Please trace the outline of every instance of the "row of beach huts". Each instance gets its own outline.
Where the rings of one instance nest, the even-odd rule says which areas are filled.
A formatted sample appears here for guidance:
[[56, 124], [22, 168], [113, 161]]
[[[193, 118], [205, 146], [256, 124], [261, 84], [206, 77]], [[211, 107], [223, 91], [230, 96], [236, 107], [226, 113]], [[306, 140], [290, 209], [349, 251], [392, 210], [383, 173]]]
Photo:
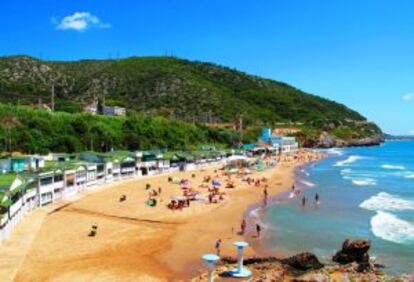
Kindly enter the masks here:
[[181, 152], [160, 150], [135, 152], [123, 151], [113, 151], [104, 153], [92, 152], [85, 152], [74, 154], [50, 154], [46, 156], [34, 155], [0, 158], [0, 243], [9, 236], [12, 230], [27, 212], [62, 199], [69, 199], [75, 196], [80, 192], [106, 183], [134, 177], [142, 177], [177, 171], [193, 170], [205, 166], [223, 163], [233, 157], [242, 156], [254, 157], [269, 154], [280, 154], [293, 152], [299, 148], [295, 137], [284, 137], [276, 135], [268, 128], [264, 128], [257, 144], [245, 144], [242, 150], [227, 150], [219, 151], [213, 146], [204, 146], [200, 151]]
[[130, 178], [136, 178], [177, 171], [191, 170], [206, 166], [223, 163], [229, 157], [236, 154], [244, 154], [240, 151], [230, 150], [225, 151], [207, 150], [187, 152], [168, 152], [157, 151], [137, 152], [117, 151], [105, 153], [85, 152], [74, 154], [50, 154], [46, 156], [33, 155], [13, 157], [0, 159], [0, 242], [9, 237], [16, 224], [20, 222], [26, 213], [59, 200], [72, 198], [82, 191], [96, 187], [103, 184]]

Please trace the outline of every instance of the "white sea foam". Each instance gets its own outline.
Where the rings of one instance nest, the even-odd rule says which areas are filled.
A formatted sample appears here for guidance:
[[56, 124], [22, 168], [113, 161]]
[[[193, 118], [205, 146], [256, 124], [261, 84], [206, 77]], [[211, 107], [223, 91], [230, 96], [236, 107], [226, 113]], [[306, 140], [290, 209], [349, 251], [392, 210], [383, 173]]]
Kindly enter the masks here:
[[347, 169], [343, 169], [340, 171], [341, 175], [344, 175], [352, 173], [352, 169], [348, 168]]
[[305, 185], [309, 187], [313, 187], [316, 185], [313, 183], [308, 181], [302, 180], [300, 182]]
[[394, 195], [389, 194], [385, 192], [381, 192], [376, 195], [371, 197], [360, 204], [360, 207], [368, 210], [377, 211], [395, 211], [410, 210], [414, 210], [414, 201], [406, 200]]
[[339, 167], [348, 165], [353, 163], [359, 160], [364, 159], [364, 157], [356, 155], [352, 155], [347, 158], [347, 159], [339, 161], [335, 163], [335, 166], [339, 166]]
[[371, 228], [374, 235], [382, 239], [393, 242], [401, 244], [407, 244], [414, 241], [414, 224], [403, 220], [392, 214], [382, 211], [378, 211], [376, 215], [371, 218]]
[[353, 184], [359, 186], [374, 186], [378, 183], [377, 182], [375, 179], [369, 178], [350, 178]]
[[404, 178], [410, 179], [414, 179], [414, 173], [411, 172], [405, 175], [404, 174]]
[[405, 167], [401, 165], [396, 165], [384, 164], [381, 166], [383, 169], [398, 170], [405, 170]]
[[327, 152], [327, 153], [332, 155], [336, 155], [340, 156], [343, 155], [343, 151], [337, 148], [332, 148], [325, 151]]

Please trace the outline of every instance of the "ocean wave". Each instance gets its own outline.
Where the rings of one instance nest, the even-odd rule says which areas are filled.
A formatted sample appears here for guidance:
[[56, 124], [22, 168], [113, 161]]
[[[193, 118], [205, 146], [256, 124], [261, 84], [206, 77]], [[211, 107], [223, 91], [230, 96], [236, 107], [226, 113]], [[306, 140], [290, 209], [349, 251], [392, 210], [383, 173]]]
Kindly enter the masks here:
[[353, 163], [359, 160], [364, 159], [364, 157], [356, 155], [352, 155], [347, 158], [347, 159], [336, 162], [334, 166], [339, 166], [339, 167], [348, 165]]
[[343, 175], [352, 173], [352, 169], [348, 168], [346, 169], [342, 169], [340, 172], [341, 175]]
[[404, 174], [404, 178], [410, 179], [414, 179], [414, 173], [409, 173], [405, 175]]
[[395, 211], [410, 210], [414, 210], [414, 201], [406, 200], [394, 195], [389, 194], [385, 192], [381, 192], [376, 195], [371, 197], [360, 204], [360, 207], [368, 210], [377, 211]]
[[381, 211], [378, 211], [376, 215], [371, 218], [371, 228], [374, 235], [382, 239], [396, 243], [403, 244], [407, 244], [414, 241], [414, 224], [403, 220], [392, 214]]
[[398, 170], [405, 170], [405, 167], [401, 165], [396, 165], [384, 164], [381, 166], [383, 169]]
[[302, 180], [299, 182], [309, 187], [313, 187], [316, 185], [313, 183], [308, 181]]
[[351, 178], [351, 180], [354, 185], [361, 186], [375, 186], [377, 183], [378, 182], [374, 179], [370, 178]]
[[340, 156], [343, 155], [343, 151], [337, 148], [332, 148], [325, 151], [327, 152], [327, 153], [332, 155], [336, 155]]

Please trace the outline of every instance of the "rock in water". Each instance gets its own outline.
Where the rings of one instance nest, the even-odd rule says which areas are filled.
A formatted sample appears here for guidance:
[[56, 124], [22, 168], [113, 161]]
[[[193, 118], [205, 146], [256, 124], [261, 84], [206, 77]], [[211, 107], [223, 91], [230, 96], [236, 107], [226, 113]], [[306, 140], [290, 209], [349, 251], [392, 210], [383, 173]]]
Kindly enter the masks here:
[[323, 264], [320, 263], [317, 257], [313, 254], [308, 252], [306, 252], [298, 254], [286, 259], [285, 262], [292, 267], [301, 270], [319, 269], [323, 267]]
[[365, 272], [371, 270], [372, 268], [369, 257], [368, 252], [371, 246], [371, 242], [367, 240], [352, 240], [348, 239], [344, 241], [344, 242], [341, 250], [336, 253], [333, 257], [332, 260], [341, 264], [346, 264], [354, 262], [358, 263], [357, 270], [359, 272]]

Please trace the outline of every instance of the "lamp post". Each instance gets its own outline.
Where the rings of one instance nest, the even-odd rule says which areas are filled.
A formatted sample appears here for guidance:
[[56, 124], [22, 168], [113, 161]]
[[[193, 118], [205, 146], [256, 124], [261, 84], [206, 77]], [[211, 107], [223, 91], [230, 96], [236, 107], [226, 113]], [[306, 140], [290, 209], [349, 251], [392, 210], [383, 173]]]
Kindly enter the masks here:
[[238, 252], [238, 257], [237, 268], [233, 269], [231, 272], [231, 276], [239, 278], [243, 278], [250, 277], [252, 273], [251, 272], [251, 271], [244, 267], [243, 264], [243, 254], [244, 248], [248, 246], [248, 243], [243, 241], [237, 241], [233, 243], [236, 247]]
[[209, 271], [209, 275], [208, 282], [212, 282], [214, 281], [215, 265], [219, 258], [217, 255], [213, 254], [206, 254], [202, 256], [202, 258], [207, 264], [208, 269]]

